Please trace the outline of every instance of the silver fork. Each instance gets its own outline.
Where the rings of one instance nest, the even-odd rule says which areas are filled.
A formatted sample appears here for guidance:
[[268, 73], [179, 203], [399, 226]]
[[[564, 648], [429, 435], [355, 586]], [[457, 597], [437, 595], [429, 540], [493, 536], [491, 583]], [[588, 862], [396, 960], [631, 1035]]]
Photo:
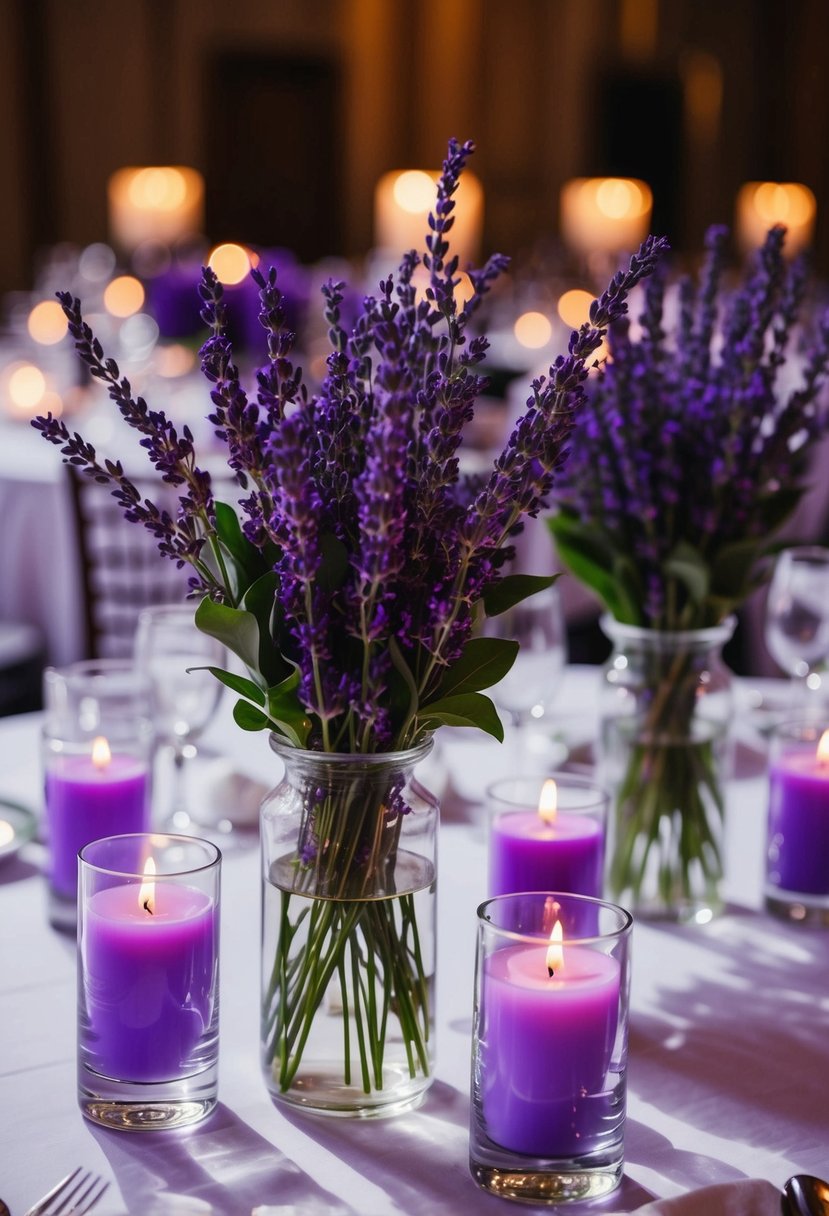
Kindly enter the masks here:
[[33, 1206], [28, 1209], [24, 1216], [83, 1216], [95, 1207], [109, 1186], [109, 1182], [105, 1181], [95, 1174], [78, 1167], [56, 1185]]

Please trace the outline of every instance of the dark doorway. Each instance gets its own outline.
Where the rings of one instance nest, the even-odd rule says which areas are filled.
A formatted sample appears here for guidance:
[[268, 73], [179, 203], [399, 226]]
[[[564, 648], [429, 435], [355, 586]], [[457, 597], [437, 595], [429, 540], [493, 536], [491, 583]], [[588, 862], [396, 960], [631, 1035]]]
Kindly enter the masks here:
[[207, 229], [213, 240], [236, 240], [258, 247], [286, 247], [305, 263], [342, 252], [340, 134], [341, 94], [339, 66], [328, 59], [264, 55], [257, 53], [223, 52], [212, 58], [207, 85], [206, 212]]

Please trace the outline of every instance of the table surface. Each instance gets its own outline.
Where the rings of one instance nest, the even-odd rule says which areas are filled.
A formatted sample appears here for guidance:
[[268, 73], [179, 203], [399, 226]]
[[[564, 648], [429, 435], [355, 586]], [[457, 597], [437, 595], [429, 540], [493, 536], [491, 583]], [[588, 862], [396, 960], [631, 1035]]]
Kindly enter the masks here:
[[[223, 874], [219, 1107], [210, 1119], [190, 1131], [131, 1135], [96, 1128], [80, 1116], [75, 1097], [75, 942], [48, 927], [42, 848], [35, 842], [0, 868], [0, 1193], [17, 1216], [60, 1176], [81, 1163], [113, 1181], [99, 1213], [218, 1213], [242, 1216], [263, 1205], [282, 1212], [390, 1214], [507, 1211], [510, 1204], [480, 1192], [468, 1173], [469, 1062], [476, 906], [484, 897], [486, 842], [480, 794], [488, 780], [518, 763], [510, 744], [478, 743], [470, 732], [455, 732], [428, 761], [428, 782], [442, 788], [445, 811], [440, 838], [437, 1077], [419, 1111], [378, 1122], [328, 1119], [282, 1112], [267, 1097], [258, 1062], [259, 883], [256, 847], [225, 854]], [[625, 1179], [617, 1195], [599, 1203], [570, 1205], [572, 1211], [632, 1211], [653, 1196], [669, 1196], [717, 1182], [760, 1176], [780, 1185], [793, 1172], [829, 1173], [829, 932], [781, 923], [761, 911], [766, 761], [760, 733], [740, 731], [738, 777], [730, 784], [727, 826], [727, 912], [709, 924], [684, 927], [637, 924], [634, 931], [631, 1045]], [[0, 796], [38, 805], [40, 776], [37, 715], [0, 721]], [[591, 738], [597, 670], [570, 668], [559, 699], [562, 729], [575, 749]], [[266, 740], [234, 729], [225, 703], [209, 735], [240, 771], [265, 781], [276, 776]], [[554, 749], [535, 758], [540, 764], [556, 758]]]

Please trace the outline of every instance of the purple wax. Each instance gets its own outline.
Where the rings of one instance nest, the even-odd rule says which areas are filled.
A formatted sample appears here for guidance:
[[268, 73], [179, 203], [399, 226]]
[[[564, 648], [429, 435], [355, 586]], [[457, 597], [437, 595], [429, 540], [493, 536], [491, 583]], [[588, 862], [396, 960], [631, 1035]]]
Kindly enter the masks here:
[[547, 951], [545, 945], [517, 945], [499, 949], [485, 961], [477, 1065], [479, 1072], [483, 1116], [488, 1138], [509, 1151], [550, 1158], [586, 1155], [602, 1145], [613, 1104], [612, 1081], [608, 1074], [618, 1024], [621, 968], [615, 959], [596, 950], [564, 944], [563, 963], [550, 978], [547, 967]]
[[207, 1050], [214, 1014], [218, 951], [218, 920], [216, 903], [199, 889], [158, 879], [150, 911], [141, 902], [139, 883], [99, 890], [90, 897], [86, 908], [84, 936], [80, 946], [84, 956], [82, 1005], [83, 1033], [89, 1068], [105, 1076], [125, 1081], [156, 1082], [178, 1079], [200, 1070], [200, 1048]]
[[819, 761], [815, 752], [791, 751], [782, 755], [769, 771], [768, 854], [768, 881], [779, 889], [802, 894], [829, 894], [829, 764]]
[[94, 840], [116, 834], [146, 832], [150, 826], [149, 767], [142, 761], [130, 756], [114, 754], [105, 766], [97, 767], [89, 755], [56, 756], [49, 759], [45, 776], [45, 797], [50, 849], [50, 881], [56, 892], [73, 899], [77, 891], [77, 854], [82, 847]]
[[492, 821], [489, 854], [489, 896], [530, 891], [560, 891], [601, 898], [603, 885], [604, 835], [600, 822], [590, 816], [559, 812], [550, 824], [533, 810], [499, 813]]
[[183, 339], [198, 333], [202, 325], [200, 318], [201, 301], [198, 292], [201, 271], [199, 266], [179, 266], [175, 265], [148, 280], [147, 285], [148, 309], [158, 325], [161, 337], [168, 339]]

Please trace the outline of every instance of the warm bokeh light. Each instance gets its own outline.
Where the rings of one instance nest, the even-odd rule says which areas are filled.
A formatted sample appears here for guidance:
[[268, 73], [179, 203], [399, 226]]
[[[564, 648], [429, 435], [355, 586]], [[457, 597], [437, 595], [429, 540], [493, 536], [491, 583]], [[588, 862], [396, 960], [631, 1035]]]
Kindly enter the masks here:
[[174, 378], [188, 374], [194, 368], [196, 361], [196, 354], [186, 346], [177, 343], [166, 346], [159, 346], [155, 352], [154, 365], [156, 373], [165, 378]]
[[600, 213], [611, 219], [620, 219], [642, 213], [644, 196], [642, 190], [636, 182], [623, 179], [610, 178], [603, 181], [598, 185], [595, 194], [596, 205]]
[[[457, 281], [454, 291], [454, 298], [459, 309], [474, 295], [474, 288], [471, 280], [465, 272], [459, 272], [454, 276]], [[412, 282], [416, 290], [416, 298], [418, 302], [423, 299], [430, 282], [430, 272], [420, 264], [415, 270], [412, 276]]]
[[637, 179], [612, 177], [608, 178], [577, 178], [565, 183], [560, 198], [561, 231], [565, 241], [573, 250], [587, 257], [635, 251], [647, 234], [652, 210], [652, 193], [647, 183]]
[[7, 388], [9, 403], [14, 412], [22, 414], [33, 412], [40, 406], [46, 391], [46, 380], [42, 371], [34, 364], [22, 363], [15, 366], [9, 375]]
[[203, 225], [204, 182], [200, 173], [186, 166], [147, 166], [122, 168], [110, 177], [108, 184], [109, 224], [113, 240], [118, 245], [131, 251], [144, 242], [154, 241], [167, 246], [199, 232]]
[[436, 189], [435, 182], [429, 174], [421, 170], [408, 170], [402, 172], [396, 177], [393, 187], [393, 196], [397, 204], [404, 210], [411, 213], [426, 214], [436, 201]]
[[552, 325], [545, 315], [536, 311], [529, 311], [520, 315], [514, 323], [514, 335], [519, 344], [530, 349], [539, 349], [547, 345], [552, 337]]
[[[393, 254], [395, 262], [408, 250], [424, 251], [428, 225], [428, 213], [435, 207], [438, 172], [419, 169], [392, 170], [381, 177], [375, 189], [374, 216], [374, 247]], [[451, 255], [457, 255], [460, 268], [478, 261], [483, 225], [483, 190], [480, 180], [467, 169], [461, 177], [455, 196], [454, 224], [447, 236]]]
[[787, 229], [785, 247], [786, 254], [791, 257], [812, 243], [816, 217], [816, 198], [812, 191], [802, 183], [750, 182], [742, 186], [737, 196], [735, 228], [739, 244], [745, 253], [762, 245], [769, 228], [781, 223]]
[[804, 186], [794, 183], [786, 184], [768, 182], [759, 184], [754, 193], [754, 205], [760, 216], [769, 227], [777, 223], [790, 224], [801, 224], [813, 215], [815, 207], [814, 194]]
[[213, 248], [208, 259], [208, 265], [214, 272], [221, 283], [226, 286], [233, 286], [243, 281], [249, 273], [252, 266], [256, 266], [256, 261], [250, 251], [238, 244], [232, 243], [223, 243]]
[[166, 211], [173, 211], [181, 207], [187, 197], [187, 184], [183, 173], [175, 167], [147, 167], [136, 171], [128, 183], [127, 196], [134, 206], [147, 210]]
[[570, 289], [562, 294], [558, 302], [557, 309], [559, 316], [565, 325], [572, 329], [576, 329], [589, 320], [589, 310], [594, 297], [590, 292], [583, 289]]
[[13, 826], [6, 820], [0, 820], [0, 848], [4, 847], [12, 842], [15, 837], [15, 831]]
[[53, 345], [62, 340], [68, 329], [68, 324], [60, 304], [55, 300], [43, 300], [33, 307], [28, 318], [27, 326], [30, 337], [41, 345]]
[[140, 311], [144, 303], [145, 295], [144, 288], [138, 279], [129, 275], [122, 275], [112, 280], [106, 287], [103, 297], [104, 306], [111, 315], [120, 318], [129, 317]]

